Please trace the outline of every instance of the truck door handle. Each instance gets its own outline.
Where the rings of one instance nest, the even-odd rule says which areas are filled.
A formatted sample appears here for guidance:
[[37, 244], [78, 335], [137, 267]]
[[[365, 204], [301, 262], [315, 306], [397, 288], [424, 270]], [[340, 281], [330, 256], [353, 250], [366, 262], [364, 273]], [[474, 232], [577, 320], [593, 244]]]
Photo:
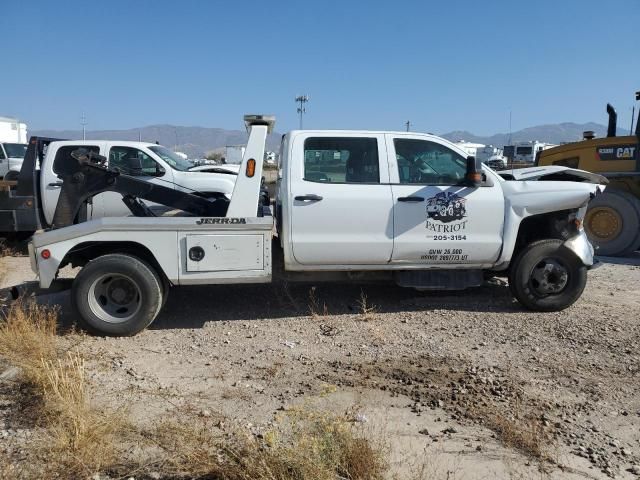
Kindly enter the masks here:
[[410, 196], [406, 197], [400, 197], [399, 196], [398, 201], [403, 202], [411, 202], [415, 203], [424, 201], [424, 198], [419, 196]]
[[320, 201], [324, 198], [323, 197], [318, 195], [312, 194], [306, 194], [308, 195], [295, 196], [294, 199], [298, 201]]
[[49, 187], [62, 187], [63, 183], [62, 181], [58, 182], [53, 182], [48, 184]]

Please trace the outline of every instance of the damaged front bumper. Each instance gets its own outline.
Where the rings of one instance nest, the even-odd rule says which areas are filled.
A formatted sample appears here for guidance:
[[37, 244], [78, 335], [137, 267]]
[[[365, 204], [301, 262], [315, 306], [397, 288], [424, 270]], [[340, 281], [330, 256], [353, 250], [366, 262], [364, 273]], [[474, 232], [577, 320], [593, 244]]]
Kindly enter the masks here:
[[573, 252], [580, 260], [584, 265], [590, 268], [595, 268], [598, 262], [594, 260], [594, 249], [587, 236], [585, 230], [581, 229], [578, 233], [564, 242], [563, 246]]

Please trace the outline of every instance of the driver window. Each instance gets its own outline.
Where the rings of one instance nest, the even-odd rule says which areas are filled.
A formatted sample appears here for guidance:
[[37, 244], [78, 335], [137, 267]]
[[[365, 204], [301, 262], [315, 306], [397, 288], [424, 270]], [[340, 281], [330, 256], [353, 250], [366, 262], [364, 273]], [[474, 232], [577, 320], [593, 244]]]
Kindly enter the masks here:
[[157, 177], [162, 176], [164, 172], [157, 162], [144, 152], [132, 147], [117, 146], [111, 148], [109, 156], [109, 168], [116, 169], [127, 175], [136, 176], [152, 176]]
[[400, 184], [455, 185], [464, 180], [466, 172], [466, 160], [460, 155], [446, 147], [437, 143], [424, 140], [395, 138], [394, 140]]

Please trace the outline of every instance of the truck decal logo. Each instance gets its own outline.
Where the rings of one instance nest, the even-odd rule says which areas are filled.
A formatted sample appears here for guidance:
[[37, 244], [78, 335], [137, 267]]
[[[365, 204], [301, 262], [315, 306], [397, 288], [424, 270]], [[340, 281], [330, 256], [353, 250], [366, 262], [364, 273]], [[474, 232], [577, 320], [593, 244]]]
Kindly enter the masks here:
[[219, 218], [202, 218], [196, 221], [196, 225], [211, 224], [245, 224], [247, 223], [245, 218]]
[[460, 220], [466, 216], [466, 209], [465, 207], [466, 199], [458, 196], [457, 194], [450, 192], [441, 192], [436, 195], [428, 199], [426, 209], [427, 217], [434, 220], [438, 220], [444, 223], [448, 223], [453, 221]]
[[467, 216], [466, 211], [466, 199], [452, 192], [441, 192], [427, 199], [426, 212], [427, 217], [425, 226], [430, 231], [436, 233], [454, 233], [462, 231], [466, 228], [467, 222], [464, 218]]

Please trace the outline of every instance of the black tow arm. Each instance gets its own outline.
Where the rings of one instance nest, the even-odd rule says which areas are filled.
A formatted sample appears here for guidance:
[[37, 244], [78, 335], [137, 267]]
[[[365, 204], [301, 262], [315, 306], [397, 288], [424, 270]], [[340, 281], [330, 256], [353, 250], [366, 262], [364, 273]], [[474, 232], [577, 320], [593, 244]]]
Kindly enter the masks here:
[[71, 225], [79, 218], [81, 207], [93, 196], [108, 191], [118, 192], [123, 195], [123, 201], [135, 216], [148, 216], [152, 213], [136, 199], [143, 199], [203, 217], [218, 217], [226, 215], [229, 201], [225, 198], [208, 199], [138, 179], [107, 167], [105, 157], [82, 148], [71, 152], [72, 161], [67, 163], [67, 169], [58, 175], [63, 181], [51, 228], [56, 229]]

